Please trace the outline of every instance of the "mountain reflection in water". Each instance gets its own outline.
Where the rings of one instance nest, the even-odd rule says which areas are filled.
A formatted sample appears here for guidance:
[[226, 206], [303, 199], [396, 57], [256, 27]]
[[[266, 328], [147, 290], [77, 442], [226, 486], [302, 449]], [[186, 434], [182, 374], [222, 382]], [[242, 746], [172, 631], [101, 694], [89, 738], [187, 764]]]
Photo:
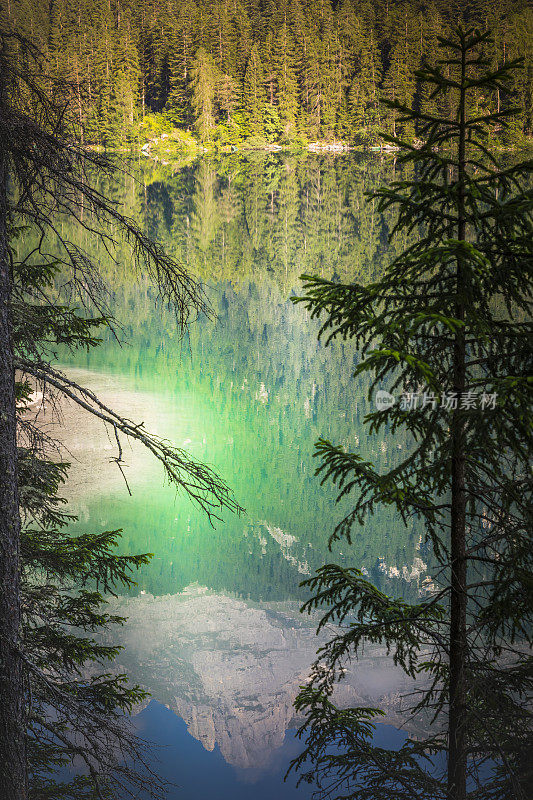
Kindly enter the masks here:
[[[232, 767], [225, 761], [217, 747], [211, 752], [206, 751], [199, 742], [188, 733], [184, 722], [165, 707], [153, 701], [136, 719], [141, 735], [160, 746], [157, 750], [159, 758], [157, 765], [158, 773], [177, 786], [170, 788], [168, 800], [249, 800], [308, 800], [313, 787], [307, 784], [296, 787], [296, 777], [293, 773], [284, 781], [288, 764], [301, 750], [302, 745], [293, 729], [287, 730], [282, 746], [272, 753], [267, 769], [242, 770]], [[378, 725], [374, 737], [375, 744], [382, 747], [399, 748], [405, 739], [405, 734], [388, 725]]]
[[[317, 647], [326, 640], [315, 636], [316, 620], [299, 615], [298, 604], [289, 602], [253, 604], [242, 599], [214, 593], [194, 585], [180, 594], [160, 597], [145, 595], [134, 598], [123, 598], [111, 604], [111, 611], [129, 618], [120, 638], [125, 648], [116, 667], [149, 689], [154, 699], [164, 704], [184, 720], [191, 735], [210, 752], [217, 746], [226, 763], [244, 770], [260, 771], [268, 767], [274, 752], [283, 745], [286, 730], [296, 725], [292, 703], [300, 685], [306, 681]], [[371, 647], [338, 687], [337, 700], [341, 705], [380, 705], [388, 714], [382, 721], [397, 725], [403, 721], [400, 694], [413, 688], [412, 682], [394, 666], [381, 649]]]

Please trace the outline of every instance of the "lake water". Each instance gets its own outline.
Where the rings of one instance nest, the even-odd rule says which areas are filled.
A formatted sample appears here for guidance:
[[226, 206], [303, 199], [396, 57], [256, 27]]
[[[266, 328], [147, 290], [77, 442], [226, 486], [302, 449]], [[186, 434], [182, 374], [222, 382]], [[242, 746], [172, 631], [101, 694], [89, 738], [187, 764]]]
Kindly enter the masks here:
[[[177, 165], [136, 164], [120, 186], [119, 197], [142, 226], [205, 282], [216, 319], [195, 321], [186, 340], [179, 340], [171, 314], [155, 304], [155, 293], [143, 276], [134, 276], [128, 263], [112, 265], [101, 252], [102, 269], [112, 291], [111, 305], [123, 329], [123, 346], [110, 337], [91, 353], [62, 354], [63, 367], [123, 415], [166, 437], [217, 469], [246, 511], [241, 517], [226, 513], [214, 528], [188, 498], [165, 484], [159, 465], [137, 447], [125, 449], [128, 489], [111, 459], [116, 453], [106, 430], [72, 406], [63, 407], [63, 437], [72, 465], [66, 492], [79, 519], [73, 531], [123, 528], [122, 551], [155, 553], [151, 563], [138, 574], [138, 587], [111, 603], [129, 622], [109, 635], [125, 647], [115, 667], [149, 690], [153, 701], [137, 711], [136, 722], [146, 737], [159, 744], [160, 770], [177, 785], [171, 796], [182, 800], [310, 797], [311, 787], [296, 789], [294, 777], [283, 785], [283, 774], [301, 746], [293, 734], [298, 724], [291, 705], [321, 642], [315, 635], [316, 619], [298, 613], [307, 592], [299, 583], [328, 560], [361, 567], [383, 591], [412, 600], [432, 588], [427, 554], [415, 527], [405, 528], [388, 510], [379, 512], [354, 534], [353, 545], [339, 544], [329, 553], [327, 539], [350, 503], [336, 504], [334, 491], [315, 477], [314, 443], [321, 436], [361, 452], [385, 469], [408, 444], [398, 436], [367, 437], [362, 420], [371, 408], [364, 380], [351, 377], [358, 355], [350, 343], [328, 348], [317, 341], [318, 324], [289, 299], [300, 291], [299, 275], [310, 272], [346, 281], [373, 279], [387, 258], [387, 233], [393, 220], [380, 217], [363, 193], [392, 178], [393, 162], [348, 155], [339, 157], [259, 155]], [[400, 693], [410, 686], [379, 648], [369, 648], [339, 687], [339, 703], [383, 706], [387, 716], [376, 734], [381, 742], [394, 747], [406, 736], [395, 729], [405, 722]]]

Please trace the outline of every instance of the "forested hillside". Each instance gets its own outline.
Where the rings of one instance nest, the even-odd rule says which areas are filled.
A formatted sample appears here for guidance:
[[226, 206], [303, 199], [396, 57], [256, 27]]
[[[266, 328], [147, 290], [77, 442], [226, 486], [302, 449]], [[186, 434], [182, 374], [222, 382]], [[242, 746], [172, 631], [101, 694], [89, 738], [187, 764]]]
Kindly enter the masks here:
[[[174, 127], [193, 130], [201, 139], [231, 144], [247, 137], [282, 143], [301, 137], [310, 140], [341, 140], [362, 144], [376, 143], [378, 128], [413, 137], [412, 122], [405, 126], [378, 106], [380, 95], [434, 111], [429, 92], [418, 85], [411, 73], [425, 60], [431, 64], [437, 57], [437, 35], [445, 35], [465, 11], [465, 4], [455, 0], [420, 2], [394, 0], [251, 0], [8, 0], [7, 16], [40, 47], [53, 75], [68, 79], [74, 88], [80, 132], [85, 141], [104, 145], [125, 143], [139, 137], [139, 125], [145, 120], [144, 132]], [[477, 0], [467, 5], [469, 18], [492, 30], [495, 38], [485, 54], [495, 68], [521, 55], [525, 58], [524, 68], [516, 74], [512, 93], [477, 96], [480, 111], [503, 109], [507, 105], [520, 105], [524, 111], [502, 137], [503, 144], [515, 143], [532, 134], [533, 76], [533, 12], [527, 0]]]

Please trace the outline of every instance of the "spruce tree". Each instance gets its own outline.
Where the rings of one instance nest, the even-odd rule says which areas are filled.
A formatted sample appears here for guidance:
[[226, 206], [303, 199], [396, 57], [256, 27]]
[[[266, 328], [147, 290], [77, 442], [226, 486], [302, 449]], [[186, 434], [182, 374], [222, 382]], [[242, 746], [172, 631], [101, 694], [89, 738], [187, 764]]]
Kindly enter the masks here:
[[[432, 67], [435, 67], [440, 56], [438, 42], [438, 36], [445, 34], [443, 22], [441, 17], [435, 5], [431, 4], [428, 8], [423, 18], [420, 22], [421, 50], [422, 62]], [[430, 86], [423, 82], [420, 86], [420, 109], [429, 114], [433, 114], [437, 113], [436, 98], [432, 96], [432, 91]]]
[[[341, 95], [338, 116], [338, 132], [343, 137], [350, 137], [352, 127], [355, 127], [351, 112], [353, 111], [353, 117], [362, 117], [363, 109], [362, 104], [359, 99], [359, 81], [355, 80], [356, 65], [360, 57], [364, 36], [361, 21], [357, 13], [355, 3], [351, 0], [344, 0], [338, 6], [335, 13], [335, 21], [339, 37], [338, 66], [340, 72], [338, 84]], [[348, 97], [351, 90], [352, 94], [351, 102]]]
[[215, 94], [219, 75], [217, 68], [212, 58], [202, 46], [197, 51], [190, 70], [191, 80], [190, 84], [192, 93], [191, 102], [196, 129], [201, 139], [206, 141], [212, 135], [216, 122]]
[[[138, 686], [128, 686], [125, 676], [109, 674], [109, 663], [121, 649], [101, 641], [110, 626], [124, 622], [121, 618], [106, 613], [104, 596], [134, 585], [132, 572], [150, 559], [148, 555], [118, 556], [114, 551], [121, 531], [73, 536], [66, 528], [73, 520], [58, 492], [68, 470], [68, 463], [49, 460], [54, 445], [36, 421], [31, 404], [33, 384], [23, 374], [16, 384], [19, 441], [17, 464], [21, 533], [21, 645], [27, 689], [25, 714], [29, 798], [62, 800], [112, 796], [117, 792], [146, 791], [149, 796], [160, 797], [163, 784], [145, 766], [144, 747], [124, 715], [147, 696]], [[71, 307], [39, 303], [39, 299], [51, 291], [58, 276], [56, 266], [27, 258], [18, 262], [13, 249], [12, 336], [15, 358], [41, 362], [60, 342], [73, 350], [98, 346], [98, 332], [106, 323], [103, 318], [88, 318]], [[82, 772], [70, 781], [60, 777], [76, 758], [83, 763]], [[12, 248], [24, 234], [16, 230], [12, 237]]]
[[[383, 96], [392, 102], [411, 107], [415, 95], [416, 85], [414, 70], [420, 65], [420, 58], [416, 51], [418, 43], [414, 28], [414, 18], [407, 7], [398, 19], [394, 39], [389, 56], [390, 66], [384, 77], [383, 90]], [[399, 122], [398, 114], [394, 107], [390, 108], [390, 131], [393, 136], [414, 136], [414, 127], [410, 120], [404, 119]]]
[[219, 108], [226, 116], [228, 122], [230, 121], [233, 113], [236, 109], [239, 103], [239, 87], [236, 79], [228, 74], [223, 74], [219, 76], [216, 89], [217, 104]]
[[[451, 39], [440, 38], [441, 64], [417, 72], [418, 81], [431, 84], [436, 103], [444, 92], [455, 102], [453, 117], [440, 117], [388, 101], [406, 127], [417, 125], [421, 148], [390, 136], [403, 150], [402, 163], [416, 172], [375, 193], [380, 211], [398, 211], [391, 238], [416, 233], [415, 241], [394, 259], [375, 283], [343, 285], [305, 276], [306, 295], [300, 299], [314, 316], [325, 315], [320, 334], [328, 341], [352, 339], [362, 349], [356, 374], [371, 373], [370, 396], [377, 388], [404, 394], [366, 417], [369, 433], [407, 431], [413, 442], [410, 452], [382, 474], [369, 459], [321, 439], [316, 446], [322, 480], [333, 480], [341, 496], [355, 495], [354, 509], [338, 524], [330, 540], [350, 539], [380, 504], [396, 509], [399, 524], [413, 518], [434, 555], [436, 590], [415, 604], [385, 596], [356, 568], [328, 564], [304, 583], [314, 592], [303, 609], [327, 608], [319, 627], [340, 623], [339, 632], [320, 650], [311, 681], [298, 695], [295, 708], [307, 718], [299, 733], [306, 738], [306, 751], [293, 763], [320, 784], [315, 797], [398, 800], [409, 797], [455, 800], [527, 800], [533, 778], [528, 757], [533, 741], [527, 698], [532, 679], [531, 549], [529, 544], [531, 427], [530, 354], [533, 251], [533, 194], [529, 184], [533, 162], [502, 166], [486, 146], [489, 128], [506, 124], [514, 109], [480, 115], [469, 113], [475, 92], [507, 91], [516, 62], [492, 71], [482, 55], [489, 42], [489, 34], [458, 28]], [[410, 712], [421, 715], [429, 733], [424, 741], [407, 740], [398, 751], [375, 747], [370, 740], [379, 709], [336, 707], [331, 695], [348, 659], [356, 658], [366, 642], [383, 643], [398, 666], [418, 681], [418, 698]], [[444, 755], [445, 768], [434, 757]]]
[[294, 44], [294, 60], [295, 70], [298, 86], [298, 105], [299, 111], [297, 123], [300, 133], [307, 133], [307, 119], [310, 103], [310, 96], [307, 67], [308, 63], [308, 51], [311, 33], [305, 13], [300, 0], [291, 0], [288, 9], [288, 19]]
[[276, 35], [276, 40], [273, 55], [273, 69], [277, 79], [277, 109], [282, 132], [284, 139], [289, 140], [296, 135], [296, 122], [298, 103], [298, 86], [295, 71], [295, 49], [289, 27], [285, 21]]
[[179, 13], [171, 30], [169, 60], [170, 80], [169, 78], [170, 92], [165, 108], [165, 115], [178, 126], [187, 127], [192, 123], [192, 111], [190, 101], [190, 72], [194, 56], [197, 49], [197, 10], [194, 4], [188, 0], [180, 6]]
[[354, 67], [354, 73], [348, 91], [347, 99], [348, 103], [348, 115], [351, 125], [351, 137], [357, 141], [371, 142], [378, 139], [379, 124], [381, 116], [379, 106], [379, 86], [382, 76], [382, 66], [375, 32], [372, 27], [365, 25], [361, 30], [361, 37], [356, 46], [356, 61]]
[[[134, 586], [133, 571], [149, 560], [149, 555], [118, 556], [114, 551], [121, 531], [73, 536], [62, 529], [75, 519], [65, 511], [57, 492], [67, 470], [67, 464], [58, 464], [38, 457], [31, 450], [21, 449], [18, 455], [21, 512], [24, 520], [21, 536], [22, 587], [22, 644], [24, 649], [26, 678], [32, 696], [27, 715], [28, 793], [30, 800], [54, 799], [112, 798], [119, 792], [126, 794], [142, 791], [149, 797], [164, 797], [163, 783], [146, 765], [145, 746], [129, 725], [126, 716], [148, 696], [139, 686], [128, 685], [126, 676], [109, 673], [110, 664], [122, 648], [104, 643], [103, 636], [114, 625], [121, 625], [125, 619], [107, 613], [105, 597]], [[76, 758], [82, 767], [79, 773], [69, 781], [64, 774]]]
[[112, 86], [109, 109], [110, 119], [110, 128], [114, 129], [114, 140], [122, 144], [132, 139], [137, 121], [138, 104], [141, 75], [138, 54], [132, 35], [129, 20], [123, 20], [123, 28], [115, 46], [113, 59]]
[[250, 115], [250, 130], [255, 135], [260, 135], [263, 131], [263, 113], [265, 104], [264, 73], [259, 51], [259, 47], [256, 42], [252, 47], [246, 68], [244, 77], [243, 98], [243, 104], [244, 110]]
[[339, 37], [332, 12], [329, 8], [323, 24], [321, 34], [321, 61], [320, 65], [321, 77], [321, 102], [322, 106], [321, 135], [329, 139], [335, 136], [337, 117], [343, 106], [343, 85], [342, 50], [340, 46]]
[[267, 33], [262, 50], [262, 59], [264, 75], [264, 81], [267, 101], [271, 108], [274, 107], [276, 98], [277, 88], [276, 61], [275, 53], [277, 41], [275, 32], [271, 30]]
[[[92, 184], [88, 175], [97, 173], [111, 180], [116, 169], [108, 159], [81, 146], [70, 123], [71, 85], [42, 72], [40, 52], [19, 33], [2, 29], [0, 18], [0, 306], [0, 514], [0, 626], [0, 763], [0, 795], [15, 800], [26, 800], [26, 716], [30, 701], [21, 627], [20, 562], [20, 525], [17, 439], [17, 372], [25, 386], [30, 381], [67, 397], [111, 427], [117, 444], [116, 465], [122, 469], [122, 436], [140, 440], [161, 463], [168, 479], [180, 487], [211, 516], [222, 506], [237, 508], [226, 485], [207, 467], [190, 458], [187, 453], [114, 412], [95, 395], [54, 367], [54, 342], [88, 344], [93, 325], [98, 321], [114, 327], [97, 266], [80, 244], [67, 238], [60, 222], [66, 218], [92, 237], [96, 234], [110, 257], [123, 258], [128, 247], [131, 263], [139, 268], [144, 280], [151, 280], [165, 303], [175, 311], [178, 326], [186, 326], [190, 313], [209, 312], [201, 288], [181, 264], [171, 258]], [[15, 271], [16, 257], [9, 239], [22, 224], [33, 229], [36, 240]], [[69, 293], [82, 305], [81, 314], [61, 304], [54, 279], [61, 271]], [[26, 423], [18, 434], [29, 437], [28, 446], [34, 453], [34, 445], [42, 443], [37, 426]]]

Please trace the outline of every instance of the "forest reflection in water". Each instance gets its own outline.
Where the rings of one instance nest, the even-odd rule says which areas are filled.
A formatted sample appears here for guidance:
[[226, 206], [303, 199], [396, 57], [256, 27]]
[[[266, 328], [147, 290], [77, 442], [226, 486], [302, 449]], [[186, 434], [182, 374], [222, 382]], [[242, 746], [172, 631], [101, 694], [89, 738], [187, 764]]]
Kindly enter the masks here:
[[[353, 545], [326, 546], [329, 534], [349, 508], [349, 501], [336, 505], [334, 491], [314, 477], [313, 446], [319, 435], [360, 452], [381, 467], [390, 466], [409, 443], [400, 437], [366, 437], [361, 423], [371, 408], [364, 378], [352, 378], [358, 355], [349, 344], [327, 347], [317, 341], [318, 325], [289, 300], [299, 289], [298, 275], [315, 272], [344, 280], [372, 278], [387, 255], [386, 236], [391, 221], [378, 216], [363, 194], [391, 177], [392, 164], [346, 156], [332, 159], [306, 155], [300, 159], [277, 154], [213, 161], [203, 160], [172, 169], [145, 165], [124, 181], [122, 201], [143, 227], [204, 280], [217, 318], [193, 322], [188, 339], [180, 343], [171, 314], [160, 306], [154, 314], [152, 291], [141, 281], [134, 285], [128, 266], [101, 262], [113, 292], [113, 312], [124, 327], [122, 347], [110, 337], [92, 353], [60, 354], [65, 371], [80, 379], [119, 412], [185, 448], [220, 472], [247, 511], [241, 518], [228, 515], [213, 530], [201, 512], [164, 483], [157, 467], [137, 447], [125, 454], [132, 497], [110, 459], [114, 445], [97, 421], [88, 421], [72, 405], [63, 407], [63, 437], [72, 465], [66, 492], [79, 518], [72, 531], [123, 528], [122, 551], [155, 553], [152, 562], [140, 572], [138, 587], [111, 605], [130, 620], [117, 634], [125, 648], [116, 665], [184, 720], [191, 735], [234, 767], [260, 779], [286, 745], [286, 731], [295, 725], [291, 701], [307, 674], [319, 642], [314, 635], [316, 620], [298, 614], [299, 601], [307, 595], [298, 583], [325, 562], [335, 560], [361, 568], [384, 591], [413, 600], [433, 587], [425, 549], [414, 524], [406, 528], [390, 511], [382, 510], [354, 535]], [[398, 726], [403, 719], [401, 692], [410, 687], [379, 650], [369, 652], [340, 688], [341, 702], [385, 705], [388, 721]], [[151, 704], [138, 719], [150, 728], [150, 715], [160, 713]]]

